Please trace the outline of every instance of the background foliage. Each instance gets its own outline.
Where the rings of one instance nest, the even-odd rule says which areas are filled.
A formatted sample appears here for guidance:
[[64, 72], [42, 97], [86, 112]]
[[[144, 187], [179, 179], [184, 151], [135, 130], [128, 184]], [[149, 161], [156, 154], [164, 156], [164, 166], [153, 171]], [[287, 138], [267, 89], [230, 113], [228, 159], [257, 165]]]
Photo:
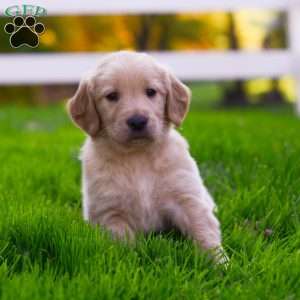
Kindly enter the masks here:
[[[33, 50], [27, 47], [22, 47], [18, 49], [12, 49], [8, 42], [8, 35], [1, 31], [0, 38], [0, 52], [55, 52], [70, 51], [74, 52], [87, 51], [112, 51], [124, 49], [132, 49], [142, 51], [155, 50], [159, 51], [170, 50], [204, 50], [213, 49], [221, 51], [228, 49], [237, 49], [258, 50], [262, 48], [283, 48], [287, 45], [285, 28], [286, 24], [286, 14], [276, 12], [251, 10], [232, 13], [219, 12], [203, 14], [162, 15], [86, 16], [43, 17], [41, 21], [46, 25], [46, 31], [41, 37], [40, 46]], [[295, 99], [293, 81], [289, 78], [261, 79], [244, 82], [240, 81], [214, 84], [220, 96], [219, 100], [222, 105], [247, 105], [251, 103], [278, 104]], [[76, 87], [54, 86], [58, 93], [54, 96], [49, 88], [44, 86], [34, 87], [0, 87], [0, 102], [12, 101], [38, 103], [45, 103], [60, 100], [71, 95]], [[0, 28], [4, 26], [11, 19], [7, 18], [0, 18]], [[206, 83], [198, 86], [206, 89]]]

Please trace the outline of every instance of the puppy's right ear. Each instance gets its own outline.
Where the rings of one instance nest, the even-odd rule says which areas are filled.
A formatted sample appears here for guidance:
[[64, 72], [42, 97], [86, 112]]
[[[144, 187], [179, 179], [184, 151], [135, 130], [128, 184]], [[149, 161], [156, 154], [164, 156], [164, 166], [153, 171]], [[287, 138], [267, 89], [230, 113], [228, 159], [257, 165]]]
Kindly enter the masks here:
[[71, 117], [74, 122], [84, 131], [91, 136], [96, 136], [100, 129], [100, 123], [101, 123], [99, 114], [98, 114], [91, 94], [89, 88], [88, 81], [84, 78], [80, 83], [78, 88], [74, 96], [69, 100], [68, 105], [68, 110]]
[[168, 72], [169, 84], [169, 89], [167, 97], [167, 115], [169, 119], [174, 125], [178, 127], [183, 121], [188, 111], [190, 102], [191, 94], [190, 89], [172, 74]]

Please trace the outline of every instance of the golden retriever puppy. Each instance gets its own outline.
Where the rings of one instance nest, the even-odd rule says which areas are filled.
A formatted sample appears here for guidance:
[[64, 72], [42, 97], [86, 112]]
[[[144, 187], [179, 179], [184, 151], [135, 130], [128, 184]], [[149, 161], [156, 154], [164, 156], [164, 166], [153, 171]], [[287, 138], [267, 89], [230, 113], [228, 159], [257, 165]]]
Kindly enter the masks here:
[[81, 156], [83, 172], [82, 181], [84, 218], [92, 223], [101, 225], [118, 238], [133, 239], [137, 233], [163, 230], [171, 225], [190, 237], [203, 249], [215, 251], [215, 260], [223, 263], [225, 256], [221, 246], [221, 237], [219, 223], [213, 212], [214, 202], [203, 183], [194, 160], [189, 153], [188, 145], [184, 138], [173, 127], [180, 126], [188, 111], [190, 100], [190, 90], [172, 74], [146, 54], [125, 51], [121, 51], [105, 57], [93, 71], [83, 78], [75, 95], [69, 102], [69, 112], [71, 117], [78, 126], [87, 133], [88, 137], [83, 147]]

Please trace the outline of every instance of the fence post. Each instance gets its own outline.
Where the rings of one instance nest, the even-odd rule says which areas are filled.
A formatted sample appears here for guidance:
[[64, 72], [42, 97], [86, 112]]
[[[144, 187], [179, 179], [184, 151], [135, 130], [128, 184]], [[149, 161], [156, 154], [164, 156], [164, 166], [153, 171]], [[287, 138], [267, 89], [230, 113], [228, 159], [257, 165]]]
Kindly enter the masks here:
[[289, 42], [289, 46], [292, 56], [291, 61], [293, 73], [295, 79], [296, 93], [296, 112], [300, 117], [300, 0], [291, 0], [288, 10], [288, 24]]

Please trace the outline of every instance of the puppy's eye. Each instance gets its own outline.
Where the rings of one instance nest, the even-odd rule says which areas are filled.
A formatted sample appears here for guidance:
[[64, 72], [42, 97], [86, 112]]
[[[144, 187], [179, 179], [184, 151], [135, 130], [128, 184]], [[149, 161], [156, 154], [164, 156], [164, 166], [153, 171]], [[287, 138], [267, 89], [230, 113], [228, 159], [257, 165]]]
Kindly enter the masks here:
[[147, 88], [146, 91], [146, 95], [150, 98], [154, 97], [157, 93], [157, 91], [151, 88]]
[[110, 93], [105, 96], [107, 100], [111, 102], [115, 102], [119, 100], [119, 93], [117, 92], [112, 92]]

